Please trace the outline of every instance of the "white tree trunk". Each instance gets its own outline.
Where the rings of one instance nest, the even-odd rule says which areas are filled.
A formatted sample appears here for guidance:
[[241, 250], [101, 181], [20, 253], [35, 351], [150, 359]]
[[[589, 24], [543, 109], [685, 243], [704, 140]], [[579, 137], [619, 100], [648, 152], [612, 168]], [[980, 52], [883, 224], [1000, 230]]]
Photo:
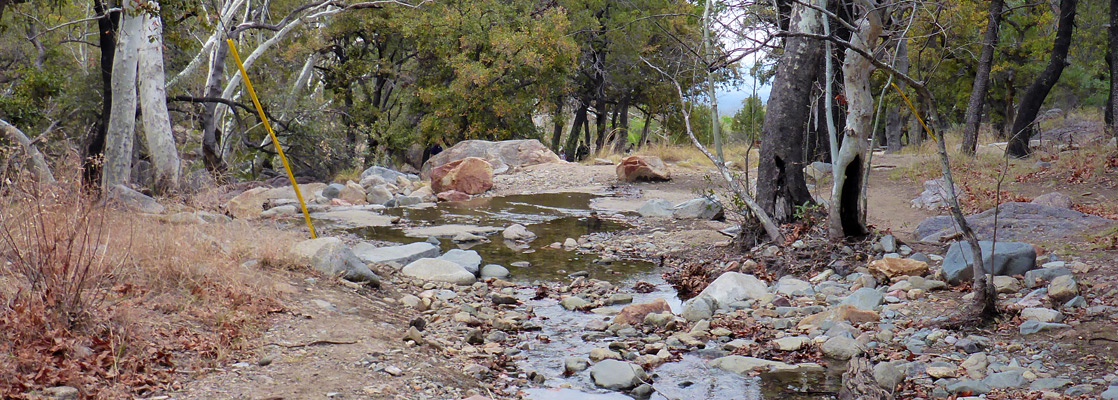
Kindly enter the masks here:
[[136, 80], [138, 64], [138, 49], [142, 35], [143, 16], [138, 13], [132, 1], [125, 1], [114, 56], [111, 87], [113, 99], [106, 135], [106, 145], [104, 153], [102, 181], [102, 191], [106, 192], [118, 184], [125, 184], [130, 181], [130, 177], [136, 114]]
[[[169, 114], [167, 109], [162, 46], [162, 26], [159, 17], [146, 11], [143, 16], [143, 33], [138, 51], [139, 58], [138, 77], [140, 105], [142, 110], [143, 128], [150, 156], [155, 172], [155, 188], [161, 191], [177, 188], [180, 172], [180, 162], [172, 132]], [[159, 4], [154, 0], [149, 0], [157, 9]]]
[[[868, 138], [871, 133], [873, 114], [873, 100], [870, 88], [870, 76], [873, 71], [871, 61], [854, 51], [847, 49], [843, 66], [845, 94], [848, 103], [845, 136], [833, 167], [835, 171], [831, 202], [829, 210], [829, 233], [832, 238], [840, 238], [848, 235], [864, 233], [865, 222], [862, 213], [857, 209], [862, 202], [858, 198], [844, 200], [843, 196], [860, 196], [861, 180], [864, 176], [863, 165], [861, 157], [866, 152]], [[874, 0], [864, 0], [859, 2], [865, 13], [858, 21], [858, 31], [853, 34], [850, 40], [853, 46], [871, 51], [878, 40], [881, 32], [881, 12]], [[857, 176], [848, 176], [848, 169], [853, 165]], [[851, 205], [854, 209], [846, 209]]]
[[202, 48], [196, 56], [190, 61], [186, 67], [167, 83], [168, 88], [174, 86], [182, 79], [189, 77], [200, 65], [203, 60], [211, 53], [215, 45], [224, 40], [223, 37], [233, 18], [237, 14], [234, 12], [243, 5], [246, 0], [234, 0], [225, 2], [221, 10], [221, 23], [214, 26], [214, 30], [209, 38], [204, 43]]
[[56, 182], [44, 157], [36, 148], [25, 134], [17, 128], [1, 118], [0, 120], [0, 132], [9, 137], [20, 145], [27, 154], [31, 162], [30, 168], [38, 181], [46, 183]]

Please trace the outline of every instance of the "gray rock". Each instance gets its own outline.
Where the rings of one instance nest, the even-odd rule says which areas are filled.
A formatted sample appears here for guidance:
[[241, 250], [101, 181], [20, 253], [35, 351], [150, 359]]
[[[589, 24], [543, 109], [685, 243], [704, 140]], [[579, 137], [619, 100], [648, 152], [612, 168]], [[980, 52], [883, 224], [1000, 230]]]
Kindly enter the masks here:
[[[1111, 225], [1113, 221], [1069, 209], [1052, 207], [1033, 203], [1011, 202], [1000, 205], [997, 234], [999, 241], [1033, 241], [1047, 239], [1057, 239]], [[936, 216], [924, 220], [918, 226], [914, 235], [922, 241], [936, 242], [942, 236], [954, 234], [958, 230], [951, 216]], [[967, 221], [980, 239], [987, 240], [991, 239], [994, 231], [994, 207], [981, 213], [966, 217]]]
[[120, 184], [117, 184], [112, 187], [108, 194], [108, 200], [110, 204], [123, 207], [135, 211], [143, 213], [158, 214], [164, 212], [165, 208], [164, 206], [151, 197]]
[[361, 242], [353, 247], [353, 251], [358, 258], [367, 263], [389, 263], [402, 266], [412, 262], [421, 258], [433, 258], [439, 256], [439, 249], [437, 246], [427, 242], [418, 242], [405, 245], [384, 247], [378, 247], [366, 242]]
[[855, 340], [844, 336], [829, 338], [821, 347], [823, 354], [829, 357], [840, 360], [847, 360], [863, 353], [865, 350], [861, 344]]
[[43, 394], [48, 397], [55, 399], [64, 400], [77, 399], [81, 396], [79, 390], [70, 386], [55, 386], [43, 389]]
[[826, 177], [831, 176], [833, 168], [832, 164], [820, 161], [815, 161], [804, 168], [804, 173], [815, 181], [818, 182]]
[[295, 245], [292, 249], [293, 254], [302, 262], [320, 272], [329, 275], [340, 274], [347, 279], [360, 282], [366, 282], [374, 286], [380, 286], [380, 278], [370, 270], [366, 263], [359, 259], [350, 248], [345, 245], [340, 239], [332, 237], [305, 240]]
[[905, 370], [900, 366], [903, 362], [897, 361], [879, 363], [873, 367], [873, 372], [874, 378], [881, 387], [887, 390], [892, 390], [906, 378]]
[[648, 200], [637, 209], [637, 213], [646, 218], [663, 218], [672, 217], [674, 204], [664, 199], [655, 198]]
[[861, 310], [872, 311], [878, 308], [884, 301], [884, 295], [878, 290], [863, 287], [852, 293], [843, 300], [842, 304], [851, 305]]
[[564, 359], [564, 373], [568, 375], [572, 374], [576, 372], [580, 372], [589, 368], [590, 364], [589, 360], [581, 357], [575, 357], [571, 356]]
[[1077, 283], [1072, 275], [1063, 275], [1053, 278], [1048, 287], [1048, 294], [1049, 298], [1061, 303], [1069, 300], [1078, 295]]
[[453, 262], [461, 266], [472, 274], [477, 274], [479, 270], [482, 261], [481, 257], [477, 252], [473, 250], [451, 249], [441, 256], [437, 257], [437, 259], [449, 261]]
[[814, 295], [815, 292], [810, 283], [790, 276], [785, 276], [780, 278], [773, 288], [773, 291], [779, 294], [790, 296], [801, 295]]
[[1023, 370], [1007, 370], [1007, 371], [990, 374], [982, 380], [983, 383], [992, 388], [1017, 388], [1025, 385], [1026, 381], [1023, 375]]
[[692, 322], [711, 318], [716, 307], [712, 303], [714, 302], [708, 297], [700, 295], [685, 302], [683, 306], [683, 310], [681, 316], [688, 321]]
[[366, 201], [370, 204], [378, 204], [383, 205], [387, 203], [388, 201], [393, 199], [393, 194], [388, 190], [386, 185], [377, 185], [368, 189], [366, 193]]
[[1118, 400], [1118, 386], [1111, 386], [1105, 391], [1101, 393], [1100, 397], [1105, 400]]
[[1059, 276], [1070, 275], [1072, 274], [1071, 270], [1062, 266], [1057, 267], [1042, 268], [1031, 270], [1025, 273], [1024, 278], [1025, 278], [1024, 283], [1030, 288], [1036, 288], [1045, 285], [1046, 283]]
[[879, 242], [881, 246], [883, 251], [887, 253], [894, 253], [897, 249], [895, 236], [888, 234], [883, 236]]
[[1059, 323], [1049, 323], [1032, 320], [1027, 320], [1020, 325], [1020, 333], [1023, 335], [1027, 335], [1054, 329], [1066, 328], [1070, 327], [1070, 325]]
[[476, 281], [474, 274], [464, 268], [459, 264], [444, 259], [428, 258], [421, 258], [405, 266], [401, 271], [404, 275], [423, 280], [454, 283], [460, 285], [469, 285]]
[[560, 301], [560, 305], [565, 309], [570, 310], [575, 310], [586, 306], [591, 303], [582, 298], [577, 296], [570, 296]]
[[1084, 297], [1080, 296], [1076, 296], [1064, 303], [1063, 308], [1083, 308], [1087, 307], [1087, 303]]
[[797, 351], [804, 347], [809, 341], [808, 337], [799, 336], [794, 337], [786, 337], [774, 340], [773, 342], [776, 349], [782, 351]]
[[502, 237], [507, 240], [518, 241], [530, 241], [536, 238], [536, 234], [528, 230], [524, 225], [518, 224], [514, 224], [506, 228], [502, 233]]
[[768, 360], [752, 357], [748, 357], [737, 355], [732, 355], [714, 359], [709, 362], [709, 366], [744, 375], [748, 374], [756, 369], [767, 371], [775, 369], [789, 369], [791, 366], [783, 362]]
[[411, 181], [419, 180], [419, 177], [415, 175], [402, 173], [391, 169], [378, 166], [372, 166], [361, 173], [361, 181], [363, 181], [370, 176], [374, 175], [378, 176], [386, 182], [393, 183], [397, 182], [397, 177], [402, 177]]
[[460, 232], [451, 239], [455, 243], [473, 243], [488, 242], [488, 239], [486, 237], [467, 232]]
[[677, 219], [698, 219], [707, 220], [720, 219], [723, 215], [723, 210], [721, 204], [706, 197], [702, 197], [687, 201], [673, 207], [672, 212], [672, 216]]
[[1031, 202], [1033, 204], [1037, 204], [1051, 207], [1067, 209], [1073, 206], [1072, 198], [1060, 192], [1052, 192], [1034, 198]]
[[1034, 320], [1047, 323], [1052, 322], [1061, 322], [1064, 318], [1063, 314], [1058, 311], [1047, 308], [1037, 307], [1029, 307], [1021, 310], [1020, 315], [1021, 318], [1027, 320]]
[[1090, 384], [1079, 384], [1071, 387], [1065, 390], [1064, 394], [1070, 396], [1079, 396], [1088, 394], [1092, 393], [1095, 389], [1094, 385]]
[[480, 272], [480, 276], [486, 278], [488, 277], [503, 278], [507, 277], [510, 273], [508, 269], [502, 266], [494, 264], [489, 264], [481, 268]]
[[590, 369], [590, 374], [592, 379], [597, 386], [613, 390], [620, 390], [629, 389], [638, 386], [648, 379], [647, 375], [643, 369], [639, 366], [631, 363], [610, 359], [606, 359], [595, 364]]
[[[1036, 254], [1035, 249], [1031, 244], [1018, 242], [998, 242], [995, 247], [992, 241], [979, 241], [983, 256], [983, 264], [987, 272], [992, 271], [994, 275], [1020, 275], [1036, 268]], [[943, 262], [943, 273], [948, 282], [954, 284], [972, 279], [973, 275], [972, 266], [974, 258], [969, 244], [962, 242], [955, 242], [949, 248]]]
[[334, 199], [339, 197], [341, 190], [345, 188], [345, 185], [337, 183], [330, 183], [327, 187], [323, 189], [321, 193], [324, 198], [329, 199]]
[[1032, 390], [1049, 390], [1061, 388], [1068, 385], [1072, 382], [1070, 379], [1060, 378], [1041, 378], [1031, 383], [1029, 387]]
[[423, 202], [423, 200], [421, 197], [411, 196], [400, 196], [395, 198], [395, 206], [402, 207], [417, 205]]
[[767, 284], [754, 276], [735, 272], [725, 272], [703, 290], [697, 297], [707, 297], [712, 301], [713, 309], [728, 308], [729, 304], [737, 301], [749, 299], [760, 299], [768, 294]]
[[969, 392], [975, 395], [984, 394], [990, 392], [990, 387], [985, 383], [983, 381], [977, 380], [964, 379], [947, 385], [946, 390], [951, 393]]

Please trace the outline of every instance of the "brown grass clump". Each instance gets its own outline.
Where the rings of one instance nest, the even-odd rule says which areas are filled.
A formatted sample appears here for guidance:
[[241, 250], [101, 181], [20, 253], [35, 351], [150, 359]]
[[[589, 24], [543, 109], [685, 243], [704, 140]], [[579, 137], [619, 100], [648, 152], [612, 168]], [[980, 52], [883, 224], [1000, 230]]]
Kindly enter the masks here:
[[118, 398], [149, 394], [175, 388], [182, 372], [211, 367], [239, 351], [246, 339], [255, 335], [268, 314], [282, 310], [282, 288], [273, 283], [276, 277], [295, 265], [285, 252], [298, 238], [294, 232], [239, 222], [200, 224], [170, 224], [157, 217], [108, 208], [97, 201], [73, 179], [51, 187], [25, 182], [0, 188], [0, 307], [0, 375], [0, 398], [26, 398], [43, 388], [62, 385], [76, 387], [84, 398]]

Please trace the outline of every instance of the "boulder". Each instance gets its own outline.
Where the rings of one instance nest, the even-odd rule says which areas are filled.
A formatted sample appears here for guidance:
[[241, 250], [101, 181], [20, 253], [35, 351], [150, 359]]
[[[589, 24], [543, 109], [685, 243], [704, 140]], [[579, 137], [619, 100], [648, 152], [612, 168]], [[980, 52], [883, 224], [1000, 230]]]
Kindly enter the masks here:
[[673, 213], [674, 204], [664, 199], [654, 198], [647, 201], [638, 208], [637, 213], [646, 218], [661, 218], [672, 217]]
[[383, 205], [394, 198], [390, 190], [388, 190], [387, 185], [383, 184], [373, 186], [367, 190], [366, 197], [366, 202], [369, 204], [376, 204]]
[[665, 299], [661, 298], [657, 298], [650, 303], [632, 304], [624, 307], [613, 319], [613, 323], [618, 324], [628, 324], [634, 326], [640, 325], [645, 321], [645, 317], [649, 314], [657, 314], [666, 312], [670, 313], [671, 309]]
[[1048, 297], [1055, 301], [1062, 303], [1069, 300], [1078, 295], [1077, 284], [1072, 275], [1062, 275], [1054, 278], [1048, 286]]
[[478, 252], [473, 250], [451, 249], [441, 256], [437, 257], [437, 259], [449, 261], [456, 263], [469, 272], [476, 275], [479, 271], [482, 259]]
[[365, 189], [360, 185], [352, 181], [348, 181], [339, 193], [337, 197], [354, 205], [367, 204], [367, 198]]
[[780, 278], [773, 288], [774, 292], [785, 296], [814, 295], [815, 293], [810, 283], [790, 276], [785, 276]]
[[664, 181], [671, 180], [670, 173], [667, 166], [660, 158], [652, 156], [627, 156], [616, 166], [616, 172], [618, 179], [625, 182], [644, 181]]
[[732, 355], [714, 359], [709, 362], [710, 366], [716, 368], [743, 375], [747, 375], [756, 370], [763, 372], [768, 372], [774, 370], [786, 370], [792, 368], [788, 364], [781, 362], [737, 355]]
[[397, 182], [398, 178], [402, 178], [410, 180], [419, 180], [417, 176], [403, 173], [395, 170], [378, 166], [372, 166], [362, 172], [360, 181], [364, 182], [369, 176], [377, 176], [385, 183], [393, 183]]
[[992, 282], [997, 293], [1016, 293], [1022, 289], [1020, 281], [1012, 276], [994, 276]]
[[643, 368], [635, 364], [617, 360], [609, 359], [605, 359], [593, 365], [590, 369], [591, 378], [597, 386], [613, 390], [623, 390], [632, 388], [638, 386], [649, 379]]
[[346, 187], [342, 184], [336, 183], [332, 183], [322, 190], [321, 194], [324, 198], [328, 199], [332, 199], [339, 198], [341, 191]]
[[590, 363], [587, 359], [580, 357], [575, 357], [571, 356], [564, 359], [564, 373], [569, 375], [578, 372], [585, 370], [590, 367]]
[[[948, 195], [946, 185], [943, 178], [929, 180], [924, 182], [924, 191], [915, 199], [910, 201], [912, 208], [917, 208], [931, 210], [936, 210], [947, 206], [947, 201]], [[956, 193], [960, 192], [958, 185], [956, 183], [955, 188]]]
[[807, 337], [801, 336], [796, 336], [794, 337], [784, 337], [773, 341], [775, 349], [781, 351], [798, 351], [811, 341]]
[[449, 190], [447, 191], [440, 192], [436, 195], [439, 201], [452, 202], [466, 201], [470, 199], [470, 195], [456, 190]]
[[394, 264], [400, 266], [405, 265], [421, 258], [433, 258], [439, 256], [439, 248], [435, 245], [425, 242], [418, 242], [405, 245], [382, 247], [378, 247], [366, 242], [361, 242], [354, 246], [353, 250], [357, 257], [363, 261], [370, 263], [383, 263]]
[[454, 262], [440, 259], [430, 258], [422, 258], [403, 267], [401, 271], [406, 276], [423, 280], [454, 283], [460, 285], [469, 285], [476, 281], [474, 274], [468, 271], [460, 265]]
[[715, 302], [708, 297], [700, 296], [687, 300], [683, 305], [681, 316], [688, 321], [693, 322], [711, 318], [717, 308], [713, 303]]
[[[1065, 208], [1050, 207], [1046, 205], [1018, 202], [1001, 204], [998, 219], [997, 240], [1002, 241], [1035, 241], [1041, 239], [1058, 239], [1112, 225], [1114, 222], [1100, 217]], [[951, 216], [935, 216], [923, 220], [917, 227], [914, 235], [922, 241], [936, 242], [941, 237], [952, 235], [959, 231]], [[994, 207], [981, 213], [965, 217], [979, 239], [988, 240], [992, 238], [994, 225]]]
[[480, 276], [484, 278], [492, 277], [499, 278], [503, 278], [507, 277], [510, 273], [508, 269], [500, 265], [493, 264], [489, 264], [481, 268], [480, 272]]
[[471, 157], [441, 165], [431, 170], [431, 187], [434, 192], [439, 193], [450, 190], [454, 190], [469, 194], [480, 194], [490, 189], [493, 185], [493, 167], [483, 159], [475, 157]]
[[724, 216], [723, 210], [721, 204], [706, 197], [701, 197], [684, 202], [672, 208], [672, 217], [679, 219], [695, 219], [710, 220], [719, 219]]
[[1021, 310], [1020, 315], [1021, 318], [1027, 320], [1034, 320], [1047, 323], [1063, 321], [1064, 316], [1060, 312], [1052, 309], [1039, 307], [1029, 307]]
[[1051, 281], [1057, 277], [1072, 274], [1070, 269], [1060, 266], [1062, 267], [1050, 267], [1031, 270], [1025, 273], [1025, 284], [1030, 288], [1034, 288], [1042, 286]]
[[528, 230], [524, 225], [518, 224], [514, 224], [506, 228], [502, 233], [502, 237], [507, 240], [518, 241], [530, 241], [536, 238], [536, 234]]
[[[164, 211], [165, 207], [151, 197], [120, 184], [117, 184], [112, 187], [108, 195], [109, 203], [114, 205], [123, 207], [135, 211], [143, 213], [158, 214]], [[257, 210], [257, 216], [258, 214], [263, 210]]]
[[844, 305], [850, 305], [855, 307], [860, 310], [867, 311], [872, 311], [879, 307], [884, 302], [884, 296], [880, 291], [866, 287], [862, 287], [852, 293], [845, 298], [842, 303]]
[[912, 259], [896, 258], [885, 258], [873, 261], [867, 266], [872, 274], [889, 278], [900, 276], [924, 276], [928, 271], [928, 263]]
[[816, 161], [803, 168], [806, 176], [810, 177], [813, 181], [818, 182], [827, 177], [831, 177], [833, 168], [832, 164], [820, 161]]
[[1072, 199], [1068, 196], [1059, 192], [1052, 192], [1037, 197], [1032, 200], [1031, 203], [1051, 207], [1068, 209], [1072, 207], [1073, 205]]
[[859, 342], [854, 339], [843, 336], [836, 336], [825, 341], [821, 347], [821, 351], [828, 357], [840, 360], [848, 360], [865, 352], [864, 348]]
[[728, 308], [729, 304], [738, 301], [749, 299], [759, 299], [769, 294], [766, 283], [752, 275], [744, 274], [736, 272], [725, 272], [703, 290], [697, 297], [706, 297], [712, 300], [715, 308]]
[[423, 164], [421, 175], [424, 179], [431, 177], [432, 170], [443, 165], [467, 158], [474, 157], [483, 159], [489, 162], [495, 174], [502, 174], [517, 168], [546, 163], [555, 163], [561, 161], [557, 155], [546, 147], [538, 140], [532, 139], [528, 140], [514, 140], [498, 141], [468, 140], [460, 142], [432, 157]]
[[[983, 261], [986, 271], [991, 272], [995, 275], [1021, 275], [1036, 268], [1036, 250], [1031, 244], [1018, 242], [997, 242], [996, 247], [992, 241], [980, 241], [979, 244], [982, 251]], [[954, 284], [972, 279], [973, 275], [972, 265], [974, 259], [970, 245], [965, 242], [955, 242], [949, 248], [943, 262], [943, 275], [949, 283]]]
[[[258, 218], [264, 209], [264, 204], [271, 200], [282, 199], [298, 200], [294, 190], [289, 186], [271, 188], [257, 187], [241, 193], [226, 203], [226, 209], [234, 218], [245, 219]], [[299, 184], [300, 191], [305, 201], [311, 201], [314, 193], [326, 189], [327, 185], [320, 183]]]
[[332, 237], [305, 240], [297, 244], [292, 248], [292, 252], [298, 260], [320, 272], [329, 275], [340, 274], [347, 279], [355, 281], [366, 282], [378, 287], [381, 279], [339, 239]]
[[906, 375], [904, 370], [901, 366], [902, 361], [892, 361], [879, 363], [873, 367], [873, 376], [877, 383], [883, 388], [891, 391], [899, 384], [904, 381]]

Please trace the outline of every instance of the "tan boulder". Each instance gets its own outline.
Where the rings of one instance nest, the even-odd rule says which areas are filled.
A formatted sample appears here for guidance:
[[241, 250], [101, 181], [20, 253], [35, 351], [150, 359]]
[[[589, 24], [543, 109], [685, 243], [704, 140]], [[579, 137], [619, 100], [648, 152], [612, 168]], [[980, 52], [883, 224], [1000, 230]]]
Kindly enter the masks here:
[[[258, 187], [241, 193], [226, 203], [226, 209], [234, 218], [247, 219], [260, 217], [266, 202], [277, 199], [296, 199], [295, 190], [288, 185], [274, 188]], [[300, 184], [300, 191], [307, 202], [313, 199], [315, 193], [324, 189], [326, 185], [321, 183]]]
[[822, 326], [824, 322], [829, 321], [835, 322], [842, 321], [847, 321], [853, 324], [857, 324], [876, 321], [880, 319], [879, 315], [873, 311], [860, 310], [852, 305], [840, 305], [833, 308], [806, 317], [799, 322], [797, 328], [803, 330], [810, 330]]
[[511, 140], [499, 141], [467, 140], [457, 143], [452, 147], [432, 156], [422, 167], [421, 178], [426, 179], [430, 177], [434, 168], [459, 160], [471, 157], [481, 158], [489, 162], [495, 174], [501, 174], [513, 171], [517, 168], [539, 164], [560, 162], [559, 157], [538, 140], [530, 139], [526, 140]]
[[616, 172], [618, 179], [625, 182], [644, 181], [666, 181], [671, 179], [667, 165], [660, 158], [652, 156], [630, 156], [621, 160], [616, 168]]
[[634, 304], [629, 305], [623, 308], [618, 315], [613, 318], [613, 323], [620, 324], [627, 324], [637, 326], [643, 323], [646, 315], [656, 313], [671, 312], [670, 307], [664, 298], [658, 298], [653, 301], [648, 303]]
[[360, 185], [352, 181], [348, 181], [343, 189], [340, 190], [338, 197], [339, 198], [349, 203], [357, 205], [360, 204], [367, 204], [366, 193], [365, 189]]
[[480, 194], [493, 187], [493, 168], [486, 160], [475, 157], [470, 157], [464, 159], [445, 164], [431, 170], [431, 187], [433, 192], [438, 193], [450, 190], [455, 190], [469, 194]]
[[928, 266], [926, 262], [912, 259], [894, 258], [884, 258], [871, 262], [868, 266], [869, 270], [876, 275], [883, 275], [888, 278], [899, 276], [924, 276], [928, 271]]

